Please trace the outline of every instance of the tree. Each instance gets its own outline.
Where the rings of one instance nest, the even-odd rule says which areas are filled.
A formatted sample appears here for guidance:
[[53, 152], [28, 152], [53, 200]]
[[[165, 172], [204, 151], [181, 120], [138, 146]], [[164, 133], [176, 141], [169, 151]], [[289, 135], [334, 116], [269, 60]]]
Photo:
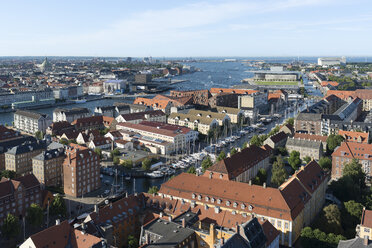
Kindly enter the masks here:
[[147, 171], [150, 170], [151, 166], [151, 160], [147, 158], [145, 158], [142, 162], [142, 169]]
[[216, 160], [218, 161], [216, 162], [218, 162], [226, 158], [226, 153], [223, 151], [221, 151]]
[[322, 219], [326, 222], [321, 225], [323, 230], [328, 233], [332, 232], [335, 233], [339, 234], [343, 233], [343, 230], [341, 224], [341, 213], [337, 205], [333, 204], [331, 204], [323, 208], [323, 213], [322, 213], [324, 217]]
[[246, 142], [244, 142], [242, 146], [242, 149], [244, 149], [248, 147], [248, 143]]
[[35, 137], [40, 140], [42, 140], [44, 137], [44, 135], [42, 131], [36, 131], [35, 133]]
[[290, 157], [288, 158], [288, 162], [294, 170], [297, 170], [300, 164], [301, 164], [300, 153], [297, 151], [293, 151], [290, 153]]
[[98, 147], [97, 146], [94, 150], [94, 151], [101, 159], [102, 155], [102, 149]]
[[277, 157], [277, 161], [275, 161], [272, 167], [272, 171], [271, 183], [277, 187], [283, 183], [287, 177], [288, 176], [286, 170], [285, 171], [283, 160], [281, 156], [280, 155]]
[[208, 157], [205, 157], [201, 163], [201, 165], [203, 172], [211, 166], [212, 166], [213, 163], [212, 162], [210, 156], [206, 156]]
[[276, 126], [270, 131], [268, 135], [271, 136], [279, 132], [280, 128], [280, 126], [276, 125], [278, 126]]
[[289, 124], [293, 126], [294, 124], [294, 118], [292, 117], [290, 118], [288, 118], [285, 122], [285, 124]]
[[278, 152], [281, 156], [285, 156], [288, 155], [288, 152], [286, 148], [284, 147], [278, 147]]
[[237, 153], [239, 151], [235, 148], [232, 148], [230, 152], [230, 156], [231, 156]]
[[0, 173], [1, 177], [2, 177], [10, 179], [12, 179], [16, 176], [16, 172], [14, 171], [8, 170], [4, 170]]
[[340, 235], [336, 235], [333, 233], [326, 234], [318, 229], [312, 230], [311, 227], [306, 227], [301, 230], [300, 240], [302, 248], [310, 248], [317, 247], [330, 248], [337, 247], [338, 244], [340, 240], [344, 240], [346, 239], [344, 236]]
[[18, 236], [20, 232], [20, 225], [18, 221], [15, 216], [9, 213], [8, 214], [1, 228], [2, 233], [5, 237], [9, 239], [14, 238]]
[[256, 176], [253, 181], [254, 184], [259, 185], [263, 185], [264, 181], [265, 183], [267, 179], [267, 173], [265, 169], [261, 168], [258, 172]]
[[330, 135], [329, 135], [326, 141], [327, 143], [327, 150], [332, 153], [337, 146], [339, 146], [344, 139], [341, 135], [338, 135], [332, 134]]
[[133, 161], [129, 159], [125, 159], [122, 163], [123, 166], [129, 169], [133, 168]]
[[38, 204], [34, 203], [33, 202], [27, 210], [27, 221], [34, 226], [37, 227], [41, 226], [43, 222], [43, 211], [41, 207]]
[[187, 171], [187, 173], [194, 174], [196, 174], [196, 170], [194, 166], [190, 167]]
[[157, 186], [153, 186], [149, 188], [148, 193], [151, 194], [156, 194], [159, 190]]
[[323, 168], [322, 169], [326, 170], [330, 170], [332, 167], [332, 162], [330, 158], [328, 157], [322, 157], [319, 159], [319, 163], [318, 161], [319, 165]]
[[116, 148], [112, 151], [111, 152], [112, 157], [117, 156], [121, 155], [120, 154], [120, 153], [119, 149]]
[[354, 200], [349, 200], [351, 201], [344, 202], [344, 206], [346, 211], [352, 216], [356, 218], [358, 220], [360, 220], [362, 215], [363, 209], [363, 205], [360, 203], [355, 202]]
[[68, 145], [69, 143], [67, 139], [63, 138], [62, 139], [61, 138], [59, 142], [64, 145]]
[[346, 164], [343, 170], [343, 176], [348, 176], [353, 180], [355, 184], [360, 185], [360, 187], [364, 188], [365, 186], [365, 176], [366, 176], [362, 168], [362, 166], [357, 159], [353, 159], [350, 163]]
[[127, 247], [130, 248], [137, 248], [139, 247], [139, 243], [137, 239], [132, 235], [129, 235], [128, 238], [128, 242]]
[[120, 158], [118, 156], [114, 156], [113, 161], [114, 164], [116, 165], [120, 164]]
[[252, 145], [261, 146], [262, 144], [261, 140], [258, 135], [255, 135], [251, 138], [250, 143]]
[[311, 157], [307, 156], [302, 159], [306, 162], [307, 165], [311, 160]]
[[56, 216], [59, 215], [63, 217], [67, 215], [66, 214], [67, 211], [65, 202], [62, 196], [58, 194], [57, 194], [55, 198], [53, 199], [50, 210], [51, 214]]

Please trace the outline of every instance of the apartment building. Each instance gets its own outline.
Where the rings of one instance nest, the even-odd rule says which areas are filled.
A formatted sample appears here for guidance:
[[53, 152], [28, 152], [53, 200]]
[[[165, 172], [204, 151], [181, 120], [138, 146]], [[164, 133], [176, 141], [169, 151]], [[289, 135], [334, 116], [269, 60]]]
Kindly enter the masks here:
[[115, 119], [116, 115], [116, 107], [114, 106], [97, 106], [94, 111], [95, 115], [101, 115], [109, 117], [114, 117]]
[[238, 124], [242, 124], [242, 121], [244, 121], [244, 111], [240, 109], [236, 108], [224, 107], [216, 107], [217, 112], [223, 114], [227, 114], [230, 118], [231, 123]]
[[210, 108], [215, 108], [219, 106], [221, 107], [225, 107], [238, 108], [238, 100], [240, 95], [238, 94], [230, 93], [226, 93], [222, 92], [212, 96], [212, 97], [209, 98], [209, 104]]
[[315, 135], [304, 133], [295, 133], [293, 137], [293, 138], [298, 139], [308, 140], [317, 141], [321, 142], [324, 150], [326, 150], [327, 146], [327, 140], [328, 136]]
[[267, 145], [269, 146], [273, 149], [280, 147], [284, 147], [286, 143], [288, 136], [289, 135], [282, 131], [279, 132], [269, 137], [264, 141], [263, 145]]
[[65, 151], [66, 156], [63, 165], [63, 178], [64, 190], [65, 194], [75, 197], [79, 197], [83, 195], [93, 191], [99, 189], [101, 184], [100, 179], [100, 158], [96, 153], [89, 149], [85, 147], [78, 145], [72, 144]]
[[135, 112], [126, 114], [122, 114], [118, 116], [115, 120], [119, 123], [124, 122], [131, 122], [129, 123], [137, 124], [143, 121], [165, 122], [166, 122], [166, 115], [163, 111], [159, 110], [152, 110], [148, 111], [140, 112]]
[[332, 95], [334, 95], [346, 101], [350, 99], [351, 98], [360, 98], [362, 101], [362, 110], [365, 111], [370, 111], [372, 108], [372, 90], [370, 89], [358, 89], [354, 91], [329, 90], [327, 92], [327, 96]]
[[296, 131], [297, 132], [310, 134], [317, 135], [322, 135], [322, 124], [321, 117], [322, 119], [322, 114], [310, 113], [299, 113], [294, 122], [294, 127]]
[[339, 130], [338, 134], [344, 137], [345, 140], [349, 142], [354, 142], [368, 144], [369, 142], [369, 133], [367, 132], [363, 132], [349, 131]]
[[51, 118], [46, 114], [43, 114], [31, 111], [17, 110], [14, 114], [14, 126], [18, 131], [25, 132], [30, 134], [34, 134], [38, 131], [45, 133], [47, 128], [52, 122]]
[[135, 124], [126, 122], [117, 124], [116, 129], [121, 130], [128, 132], [132, 132], [139, 135], [138, 140], [142, 143], [154, 153], [167, 154], [173, 153], [177, 150], [186, 149], [189, 145], [186, 141], [186, 133], [188, 133], [186, 129], [181, 127], [176, 129], [170, 126], [160, 124], [156, 126], [156, 123]]
[[141, 97], [137, 97], [134, 101], [133, 104], [136, 104], [149, 106], [153, 108], [155, 110], [160, 110], [169, 115], [172, 105], [171, 101], [162, 99], [153, 99]]
[[53, 122], [57, 122], [66, 121], [70, 123], [72, 123], [74, 120], [91, 116], [89, 109], [85, 108], [74, 108], [70, 109], [60, 108], [56, 108], [53, 112]]
[[2, 125], [0, 125], [0, 142], [4, 142], [12, 140], [14, 140], [22, 138], [22, 137], [19, 132], [16, 131], [12, 129], [6, 127]]
[[104, 129], [105, 127], [104, 120], [104, 116], [89, 116], [91, 117], [86, 117], [77, 119], [72, 122], [71, 124], [74, 125], [76, 130], [80, 131], [85, 130]]
[[37, 203], [40, 207], [42, 202], [42, 197], [41, 188], [40, 184], [34, 175], [30, 174], [25, 176], [14, 179], [10, 179], [4, 178], [0, 181], [0, 225], [2, 225], [5, 219], [9, 213], [16, 217], [20, 217], [25, 216], [28, 207], [33, 203]]
[[372, 241], [372, 210], [367, 210], [364, 206], [361, 219], [361, 223], [357, 226], [356, 230], [357, 232], [357, 236], [358, 236], [363, 239], [368, 239], [366, 240]]
[[300, 158], [302, 159], [308, 156], [309, 157], [313, 159], [319, 160], [322, 157], [323, 153], [323, 146], [322, 142], [315, 140], [296, 138], [288, 138], [288, 139], [285, 146], [289, 154], [293, 151], [298, 151], [300, 154]]
[[47, 186], [58, 187], [62, 186], [63, 182], [62, 183], [63, 163], [65, 158], [64, 149], [62, 148], [57, 149], [47, 150], [32, 158], [32, 172], [41, 184]]
[[32, 158], [39, 154], [47, 148], [45, 142], [40, 141], [34, 142], [28, 141], [14, 147], [8, 150], [5, 154], [5, 169], [13, 171], [18, 175], [26, 175], [32, 173]]
[[[220, 122], [218, 118], [220, 118], [211, 114], [211, 115], [204, 116], [192, 114], [190, 114], [190, 112], [186, 114], [182, 113], [172, 113], [168, 116], [167, 123], [169, 124], [187, 127], [193, 130], [197, 130], [200, 134], [201, 133], [207, 136], [209, 131], [218, 127]], [[225, 119], [224, 117], [224, 121], [228, 122], [230, 121], [228, 116], [226, 115]], [[212, 113], [214, 112], [209, 112]]]
[[211, 93], [207, 90], [199, 90], [183, 91], [179, 91], [173, 90], [171, 91], [170, 92], [170, 96], [175, 97], [192, 97], [192, 101], [194, 105], [208, 106], [209, 102], [208, 98], [209, 99], [211, 97]]
[[332, 154], [332, 179], [339, 179], [343, 174], [343, 170], [346, 164], [350, 163], [353, 159], [357, 159], [362, 166], [362, 168], [366, 175], [366, 181], [370, 181], [372, 174], [372, 144], [364, 144], [362, 143], [343, 141], [340, 146], [336, 148]]
[[233, 181], [220, 179], [217, 173], [216, 177], [200, 176], [187, 173], [183, 173], [168, 181], [163, 184], [158, 193], [160, 198], [164, 198], [170, 200], [176, 200], [185, 204], [190, 204], [192, 208], [196, 206], [206, 209], [210, 209], [216, 213], [223, 211], [228, 212], [235, 216], [245, 216], [249, 219], [255, 217], [264, 221], [269, 221], [280, 233], [279, 238], [280, 244], [292, 247], [295, 241], [299, 238], [302, 228], [310, 223], [312, 219], [322, 208], [322, 203], [325, 199], [325, 192], [328, 180], [328, 176], [315, 161], [301, 168], [302, 172], [294, 175], [286, 182], [278, 188], [272, 188]]
[[216, 178], [224, 180], [230, 180], [240, 182], [248, 182], [257, 175], [258, 171], [262, 168], [266, 170], [268, 169], [270, 164], [269, 161], [272, 154], [273, 150], [267, 147], [259, 147], [252, 145], [237, 153], [216, 163], [207, 169], [203, 176], [211, 178]]

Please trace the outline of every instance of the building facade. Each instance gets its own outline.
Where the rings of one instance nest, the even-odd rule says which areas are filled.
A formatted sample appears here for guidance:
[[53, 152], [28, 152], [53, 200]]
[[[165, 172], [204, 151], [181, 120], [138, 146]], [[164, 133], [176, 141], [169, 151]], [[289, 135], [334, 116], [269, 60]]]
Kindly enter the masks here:
[[17, 110], [14, 114], [14, 126], [17, 130], [31, 134], [35, 134], [38, 131], [45, 133], [50, 124], [51, 126], [52, 120], [47, 114], [43, 114], [31, 111]]
[[63, 178], [64, 190], [65, 194], [75, 197], [79, 197], [83, 195], [93, 191], [99, 189], [101, 184], [100, 179], [100, 158], [96, 153], [89, 149], [85, 147], [77, 145], [72, 145], [66, 149], [66, 157], [63, 164]]

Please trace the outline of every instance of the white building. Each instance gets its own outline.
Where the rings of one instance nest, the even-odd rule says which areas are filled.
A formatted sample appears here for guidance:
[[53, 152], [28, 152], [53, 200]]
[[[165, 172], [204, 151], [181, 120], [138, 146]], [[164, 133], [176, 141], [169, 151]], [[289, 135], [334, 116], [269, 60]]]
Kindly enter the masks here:
[[53, 90], [55, 100], [56, 99], [75, 99], [81, 96], [83, 96], [83, 87], [81, 86], [71, 86], [67, 87], [55, 88]]
[[34, 99], [43, 100], [49, 99], [53, 99], [54, 98], [53, 91], [49, 89], [44, 89], [46, 90], [36, 91], [26, 91], [11, 93], [4, 93], [0, 94], [0, 106], [11, 106], [13, 102], [14, 103], [18, 102], [31, 101]]
[[14, 126], [17, 130], [28, 133], [33, 134], [34, 134], [38, 131], [42, 131], [44, 134], [48, 126], [52, 124], [52, 120], [48, 115], [30, 111], [17, 110], [14, 114]]
[[118, 92], [124, 92], [122, 91], [126, 90], [126, 82], [123, 80], [108, 80], [103, 83], [103, 89], [105, 94], [112, 94]]
[[57, 122], [64, 121], [70, 122], [70, 123], [77, 119], [81, 118], [90, 117], [91, 115], [89, 109], [85, 108], [76, 108], [68, 109], [60, 108], [56, 108], [53, 112], [53, 122]]
[[346, 64], [346, 59], [343, 55], [343, 57], [328, 57], [318, 58], [318, 65], [321, 66], [330, 66], [335, 65]]

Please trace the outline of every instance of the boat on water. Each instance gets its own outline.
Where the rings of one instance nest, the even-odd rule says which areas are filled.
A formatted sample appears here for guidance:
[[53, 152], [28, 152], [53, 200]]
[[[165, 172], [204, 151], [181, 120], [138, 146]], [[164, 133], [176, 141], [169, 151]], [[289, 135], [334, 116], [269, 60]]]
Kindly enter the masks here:
[[150, 178], [156, 179], [157, 178], [162, 178], [164, 176], [163, 173], [162, 173], [159, 171], [153, 171], [155, 172], [147, 173], [145, 174]]
[[74, 101], [76, 102], [74, 103], [86, 103], [86, 99], [78, 99]]

